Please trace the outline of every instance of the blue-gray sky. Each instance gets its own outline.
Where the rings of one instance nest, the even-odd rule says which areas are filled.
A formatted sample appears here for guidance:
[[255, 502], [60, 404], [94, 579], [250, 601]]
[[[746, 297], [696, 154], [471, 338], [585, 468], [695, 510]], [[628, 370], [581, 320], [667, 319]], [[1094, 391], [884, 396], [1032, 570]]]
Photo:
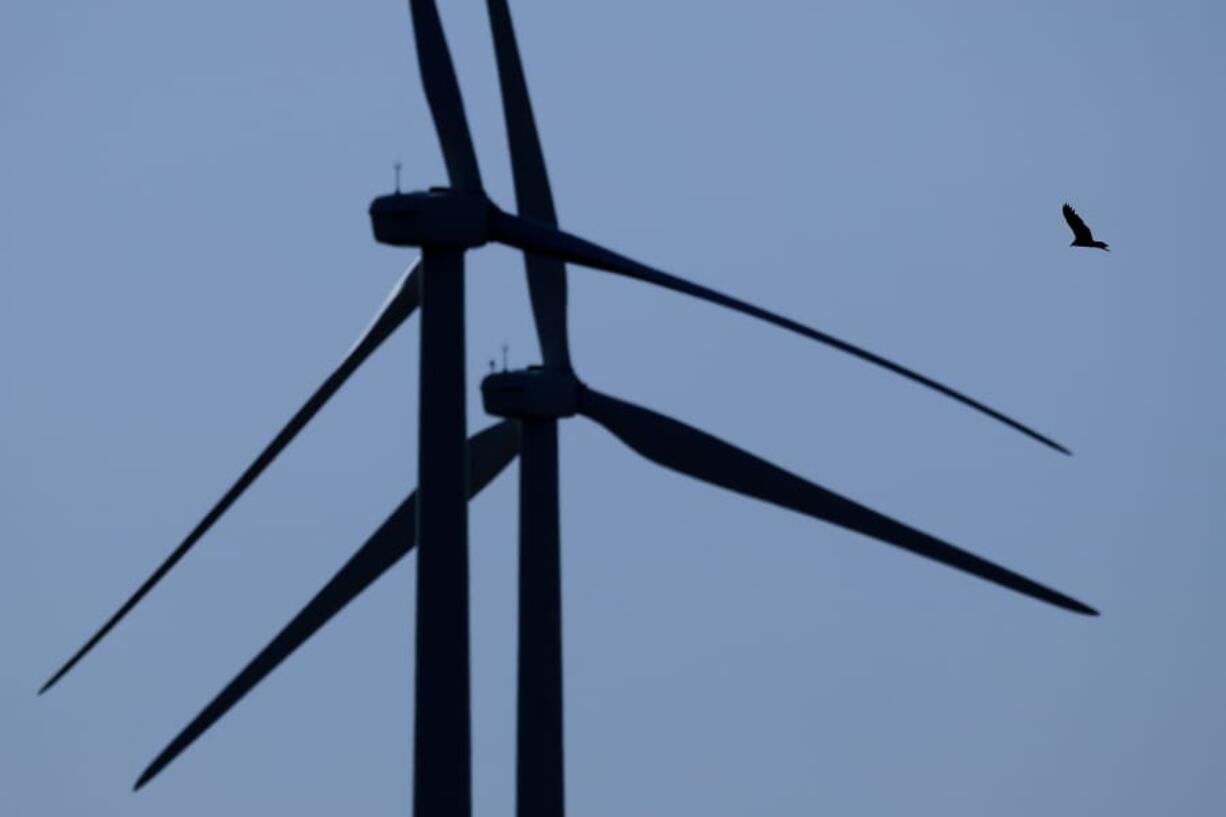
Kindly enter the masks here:
[[[825, 485], [1084, 599], [1105, 613], [1097, 620], [1072, 616], [857, 536], [660, 471], [586, 420], [567, 421], [561, 436], [565, 599], [567, 796], [571, 814], [1221, 814], [1225, 808], [1226, 664], [1221, 655], [1226, 400], [1219, 227], [1226, 219], [1220, 3], [635, 3], [517, 3], [513, 7], [563, 226], [898, 359], [1019, 417], [1074, 449], [1070, 460], [898, 378], [729, 312], [597, 273], [572, 271], [570, 311], [576, 369], [591, 385], [693, 423]], [[441, 183], [444, 168], [418, 80], [406, 4], [402, 3], [7, 3], [0, 13], [0, 389], [0, 813], [13, 814], [408, 813], [410, 800], [413, 574], [408, 561], [386, 576], [142, 793], [128, 791], [142, 767], [331, 574], [415, 483], [417, 319], [394, 338], [149, 599], [49, 696], [33, 692], [171, 548], [345, 351], [413, 255], [373, 243], [365, 206], [390, 187], [397, 156], [409, 187]], [[475, 800], [479, 815], [512, 814], [516, 481], [512, 469], [472, 506]], [[520, 257], [493, 247], [469, 255], [469, 427], [482, 428], [478, 379], [506, 341], [513, 366], [538, 360]], [[513, 203], [485, 4], [469, 0], [442, 9], [485, 176], [494, 200]], [[1059, 209], [1070, 200], [1114, 252], [1072, 250]]]

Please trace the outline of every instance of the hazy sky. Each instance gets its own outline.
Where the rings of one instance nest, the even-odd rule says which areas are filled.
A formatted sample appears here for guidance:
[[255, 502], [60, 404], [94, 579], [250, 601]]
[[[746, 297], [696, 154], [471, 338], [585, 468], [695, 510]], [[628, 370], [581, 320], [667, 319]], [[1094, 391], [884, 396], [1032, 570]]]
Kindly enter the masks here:
[[[1073, 616], [844, 531], [661, 471], [586, 419], [565, 422], [561, 436], [568, 807], [573, 815], [1219, 815], [1226, 811], [1226, 660], [1222, 656], [1226, 443], [1221, 264], [1226, 13], [1220, 3], [554, 2], [512, 4], [563, 227], [895, 358], [1036, 426], [1076, 452], [1068, 459], [931, 392], [812, 343], [699, 302], [586, 270], [571, 272], [571, 334], [577, 371], [592, 386], [692, 423], [824, 485], [1074, 595], [1104, 611], [1099, 620]], [[169, 578], [50, 695], [33, 692], [170, 550], [350, 346], [414, 253], [375, 245], [365, 209], [403, 159], [406, 187], [441, 184], [444, 168], [417, 74], [406, 3], [7, 2], [0, 11], [0, 548], [0, 814], [405, 814], [410, 811], [413, 570], [408, 559], [341, 615], [144, 791], [129, 792], [142, 767], [329, 577], [415, 484], [418, 319], [395, 336]], [[471, 506], [476, 806], [480, 816], [513, 813], [516, 473], [512, 468]], [[492, 247], [469, 255], [469, 426], [482, 428], [478, 381], [505, 341], [515, 367], [538, 360], [520, 256]], [[480, 0], [442, 9], [485, 177], [494, 200], [513, 206], [489, 27]], [[1074, 204], [1113, 253], [1071, 249], [1059, 205]]]

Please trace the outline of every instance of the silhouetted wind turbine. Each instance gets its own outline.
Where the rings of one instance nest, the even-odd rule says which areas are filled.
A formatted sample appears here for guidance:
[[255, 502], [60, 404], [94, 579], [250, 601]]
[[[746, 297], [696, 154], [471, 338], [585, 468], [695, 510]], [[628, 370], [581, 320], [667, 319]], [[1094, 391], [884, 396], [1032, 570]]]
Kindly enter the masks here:
[[[556, 418], [580, 413], [598, 421], [646, 457], [691, 476], [857, 530], [1068, 609], [1093, 612], [1082, 604], [823, 490], [695, 429], [583, 387], [571, 372], [566, 347], [561, 261], [569, 261], [652, 283], [740, 311], [840, 349], [933, 388], [1067, 454], [1066, 449], [1009, 417], [915, 372], [794, 321], [651, 268], [557, 229], [523, 79], [504, 6], [491, 3], [516, 169], [517, 200], [528, 217], [512, 216], [494, 207], [483, 192], [454, 71], [432, 0], [410, 0], [420, 70], [452, 187], [377, 198], [370, 208], [376, 239], [390, 244], [422, 247], [420, 266], [408, 272], [370, 329], [332, 375], [164, 563], [42, 689], [48, 688], [85, 655], [156, 583], [214, 523], [384, 338], [420, 304], [422, 312], [418, 489], [298, 617], [141, 776], [140, 787], [266, 673], [416, 541], [422, 545], [418, 560], [417, 673], [414, 809], [418, 814], [467, 814], [470, 809], [467, 599], [466, 500], [509, 463], [519, 444], [519, 424], [499, 423], [464, 445], [463, 252], [493, 240], [527, 251], [532, 299], [546, 361], [546, 368], [488, 378], [483, 390], [493, 412], [541, 422], [525, 456], [524, 542], [553, 541], [555, 579], [541, 581], [541, 597], [556, 598]], [[554, 614], [539, 617], [540, 626], [553, 626]], [[553, 531], [539, 531], [551, 515]], [[520, 89], [506, 92], [516, 74]]]
[[1062, 208], [1063, 216], [1074, 234], [1074, 239], [1069, 246], [1095, 248], [1110, 251], [1107, 243], [1095, 240], [1090, 229], [1070, 205], [1066, 202]]
[[[560, 815], [563, 810], [561, 642], [556, 420], [579, 413], [597, 421], [645, 457], [685, 474], [876, 538], [1066, 609], [1093, 614], [1085, 605], [810, 483], [714, 437], [646, 409], [594, 392], [580, 383], [571, 370], [565, 324], [564, 268], [560, 260], [526, 253], [528, 279], [545, 366], [488, 376], [482, 388], [489, 412], [517, 418], [522, 426], [520, 498], [520, 611], [517, 773], [517, 812], [522, 815]], [[313, 599], [156, 758], [141, 777], [139, 786], [157, 774], [309, 637], [412, 547], [412, 495]], [[556, 220], [545, 167], [505, 0], [489, 0], [520, 212], [552, 227]], [[471, 492], [479, 490], [514, 457], [516, 424], [502, 423], [480, 434], [471, 442]]]
[[[565, 345], [565, 299], [563, 258], [643, 280], [746, 313], [831, 346], [918, 382], [977, 410], [1065, 454], [1068, 450], [1049, 438], [967, 396], [922, 375], [844, 341], [714, 291], [659, 272], [551, 228], [539, 210], [523, 205], [539, 216], [536, 222], [501, 213], [483, 195], [461, 104], [435, 10], [430, 0], [411, 0], [422, 73], [454, 187], [382, 197], [371, 206], [376, 232], [394, 242], [433, 241], [429, 255], [440, 258], [435, 265], [445, 269], [456, 262], [454, 249], [492, 237], [531, 250], [530, 277], [534, 313], [550, 317], [538, 319], [547, 364], [570, 367]], [[40, 693], [52, 687], [94, 647], [198, 541], [275, 458], [359, 366], [419, 305], [422, 273], [420, 261], [409, 268], [369, 328], [335, 370], [207, 514], [140, 587], [42, 687]], [[558, 279], [552, 287], [545, 283], [551, 275]]]
[[[545, 366], [487, 376], [482, 386], [486, 412], [520, 420], [523, 428], [520, 487], [520, 543], [516, 787], [518, 816], [562, 817], [565, 803], [563, 733], [562, 654], [557, 419], [579, 413], [598, 422], [643, 456], [678, 472], [860, 532], [1076, 612], [1095, 614], [1089, 607], [812, 484], [716, 438], [664, 416], [593, 391], [579, 381], [572, 371], [567, 340], [565, 274], [563, 262], [525, 251], [530, 294]], [[542, 150], [506, 0], [487, 0], [493, 33], [519, 214], [555, 228], [557, 220]]]

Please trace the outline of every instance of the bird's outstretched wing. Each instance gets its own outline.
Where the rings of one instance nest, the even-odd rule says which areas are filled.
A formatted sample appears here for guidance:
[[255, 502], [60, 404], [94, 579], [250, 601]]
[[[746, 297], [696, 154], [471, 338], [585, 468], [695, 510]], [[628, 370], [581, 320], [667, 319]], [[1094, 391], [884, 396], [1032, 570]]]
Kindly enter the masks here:
[[1075, 240], [1080, 243], [1088, 244], [1094, 240], [1091, 231], [1072, 207], [1068, 203], [1064, 203], [1062, 210], [1065, 219], [1074, 233]]

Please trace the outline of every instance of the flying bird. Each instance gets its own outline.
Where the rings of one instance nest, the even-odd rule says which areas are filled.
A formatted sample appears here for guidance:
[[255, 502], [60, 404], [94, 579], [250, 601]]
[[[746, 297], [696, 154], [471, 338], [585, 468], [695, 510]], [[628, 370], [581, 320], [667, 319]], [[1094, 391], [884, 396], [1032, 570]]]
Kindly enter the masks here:
[[1062, 210], [1065, 219], [1074, 233], [1074, 239], [1069, 246], [1098, 248], [1109, 252], [1108, 243], [1094, 240], [1091, 231], [1069, 203], [1064, 203]]

